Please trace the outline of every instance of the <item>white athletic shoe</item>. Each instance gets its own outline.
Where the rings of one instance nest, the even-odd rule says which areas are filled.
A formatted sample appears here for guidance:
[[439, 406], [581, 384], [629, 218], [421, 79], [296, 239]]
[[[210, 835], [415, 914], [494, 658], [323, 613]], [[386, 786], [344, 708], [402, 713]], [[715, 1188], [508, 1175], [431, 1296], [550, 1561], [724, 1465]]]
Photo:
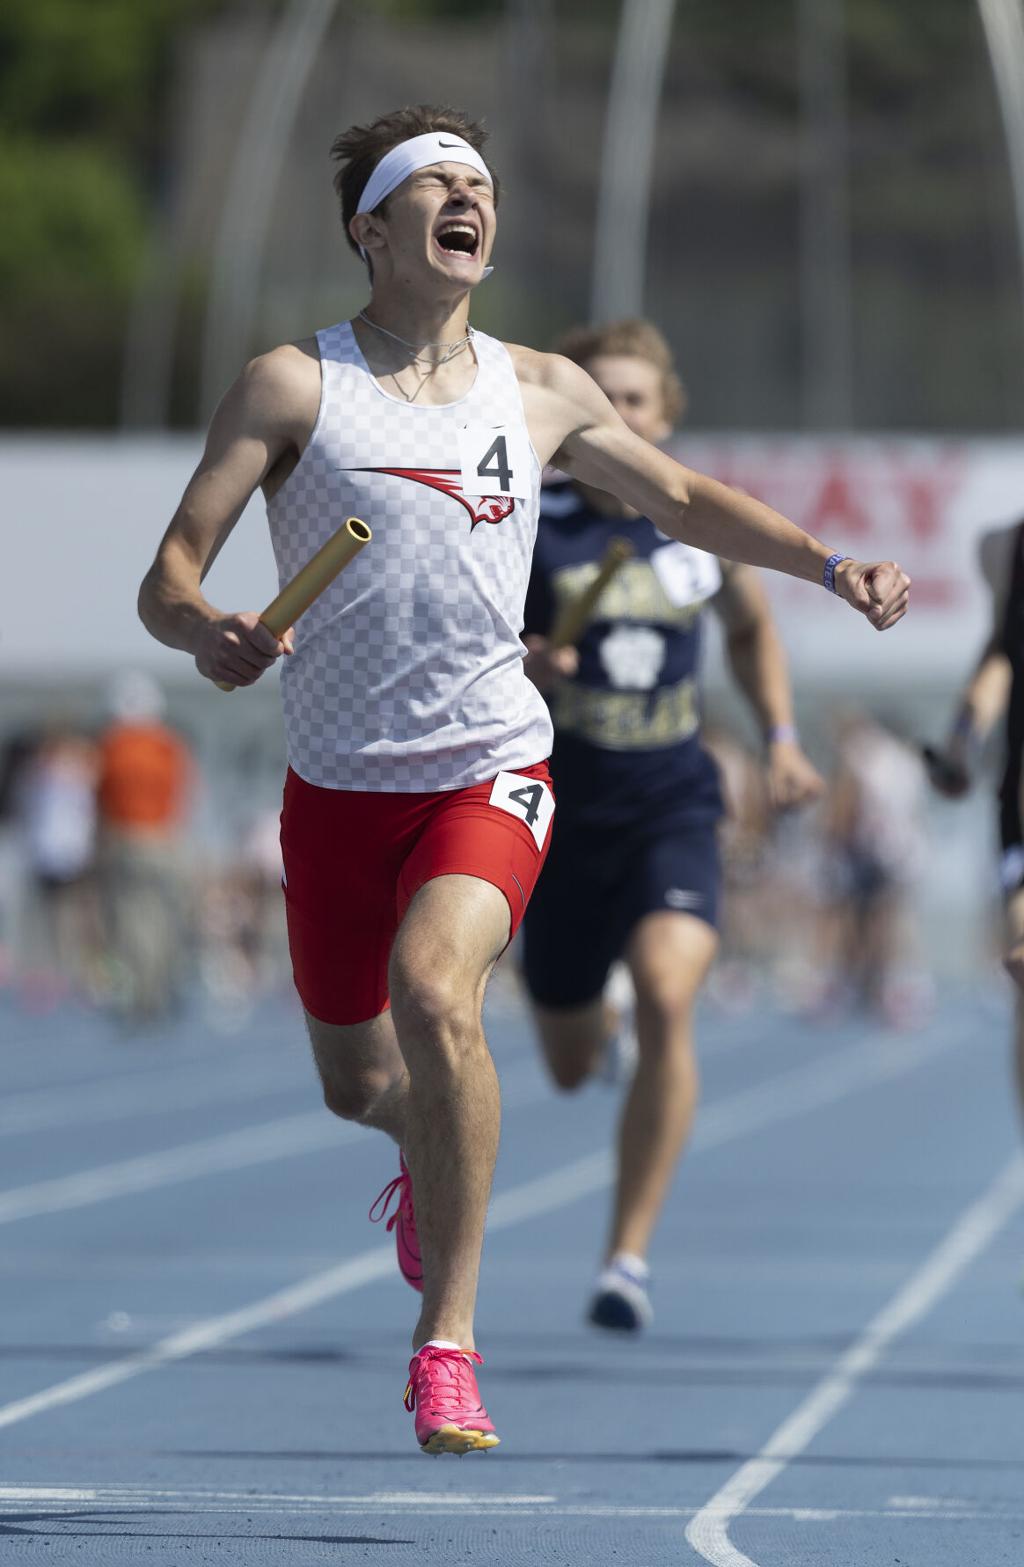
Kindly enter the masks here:
[[638, 1057], [638, 1044], [632, 1015], [621, 1018], [615, 1030], [608, 1038], [599, 1057], [596, 1073], [599, 1082], [611, 1087], [630, 1084], [635, 1073]]
[[638, 1047], [635, 1026], [635, 994], [630, 973], [624, 964], [616, 963], [611, 970], [604, 997], [607, 1010], [614, 1015], [617, 1021], [604, 1046], [598, 1061], [595, 1074], [599, 1081], [610, 1086], [629, 1084], [635, 1072], [638, 1056]]
[[617, 1254], [598, 1276], [588, 1311], [588, 1320], [596, 1326], [622, 1332], [637, 1333], [653, 1323], [653, 1310], [648, 1292], [650, 1274], [647, 1265], [639, 1258]]

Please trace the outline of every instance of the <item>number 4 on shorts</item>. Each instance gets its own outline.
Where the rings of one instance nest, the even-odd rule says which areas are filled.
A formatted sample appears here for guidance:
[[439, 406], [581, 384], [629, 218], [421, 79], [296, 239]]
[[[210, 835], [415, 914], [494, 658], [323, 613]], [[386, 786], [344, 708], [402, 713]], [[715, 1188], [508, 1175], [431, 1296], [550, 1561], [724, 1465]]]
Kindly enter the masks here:
[[542, 781], [512, 772], [502, 771], [495, 779], [489, 799], [490, 804], [508, 812], [526, 825], [532, 833], [539, 850], [543, 849], [554, 808], [554, 802], [549, 787]]

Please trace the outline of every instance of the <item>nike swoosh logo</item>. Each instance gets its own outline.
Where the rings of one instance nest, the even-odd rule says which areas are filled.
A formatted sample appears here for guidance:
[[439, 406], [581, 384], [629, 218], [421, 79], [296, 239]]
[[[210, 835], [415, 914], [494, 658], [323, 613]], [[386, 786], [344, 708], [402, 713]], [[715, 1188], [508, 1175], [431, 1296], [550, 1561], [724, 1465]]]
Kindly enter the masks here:
[[682, 908], [699, 906], [703, 901], [702, 895], [698, 892], [674, 888], [670, 888], [664, 893], [665, 901], [670, 907]]
[[464, 143], [458, 142], [445, 141], [439, 137], [438, 142], [440, 146], [448, 148], [461, 148]]

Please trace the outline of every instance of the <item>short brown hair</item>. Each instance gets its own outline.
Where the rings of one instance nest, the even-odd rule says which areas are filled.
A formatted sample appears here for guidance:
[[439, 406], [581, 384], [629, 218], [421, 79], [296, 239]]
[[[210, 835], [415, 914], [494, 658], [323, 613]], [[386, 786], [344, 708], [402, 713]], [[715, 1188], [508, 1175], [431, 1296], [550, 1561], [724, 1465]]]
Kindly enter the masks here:
[[[358, 252], [359, 248], [349, 232], [350, 221], [356, 214], [360, 198], [375, 167], [392, 148], [416, 136], [434, 132], [443, 132], [461, 137], [482, 155], [489, 132], [463, 112], [446, 106], [419, 105], [402, 108], [380, 117], [367, 126], [353, 126], [335, 138], [331, 148], [331, 158], [338, 166], [332, 180], [340, 201], [342, 225], [350, 247]], [[494, 199], [497, 205], [500, 184], [492, 171]]]
[[650, 361], [661, 373], [664, 408], [666, 420], [674, 426], [681, 420], [688, 404], [684, 384], [676, 371], [674, 357], [667, 341], [658, 328], [648, 321], [636, 317], [598, 326], [579, 326], [569, 329], [556, 343], [554, 350], [584, 367], [597, 356], [623, 355]]

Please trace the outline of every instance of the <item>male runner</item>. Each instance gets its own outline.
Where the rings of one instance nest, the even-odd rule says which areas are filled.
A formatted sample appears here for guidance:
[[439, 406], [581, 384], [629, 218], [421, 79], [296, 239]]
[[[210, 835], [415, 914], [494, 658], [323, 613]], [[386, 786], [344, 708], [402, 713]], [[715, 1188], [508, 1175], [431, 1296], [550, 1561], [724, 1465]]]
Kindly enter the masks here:
[[[703, 613], [709, 603], [723, 620], [729, 665], [765, 736], [768, 793], [776, 806], [793, 806], [817, 797], [824, 784], [798, 744], [785, 657], [757, 571], [674, 542], [608, 492], [571, 482], [546, 486], [525, 614], [526, 671], [548, 695], [556, 735], [550, 764], [559, 804], [552, 849], [524, 922], [523, 967], [541, 1041], [556, 1084], [575, 1089], [597, 1068], [610, 1042], [605, 988], [611, 965], [624, 956], [635, 988], [637, 1062], [619, 1126], [617, 1179], [605, 1260], [590, 1301], [588, 1318], [601, 1327], [637, 1331], [652, 1321], [646, 1260], [649, 1242], [692, 1121], [697, 1093], [692, 1007], [716, 951], [720, 877], [716, 830], [722, 810], [717, 767], [701, 744], [697, 681]], [[683, 393], [667, 342], [651, 323], [631, 320], [569, 332], [558, 347], [590, 375], [631, 431], [654, 444], [667, 441], [683, 410]], [[555, 649], [548, 640], [562, 604], [578, 594], [616, 536], [629, 542], [633, 553], [600, 597], [577, 648]]]
[[1007, 944], [1004, 962], [1017, 987], [1015, 1039], [1016, 1077], [1021, 1110], [1024, 1115], [1024, 799], [1021, 794], [1024, 783], [1024, 521], [986, 533], [980, 544], [980, 564], [992, 595], [993, 616], [991, 632], [958, 704], [945, 746], [940, 749], [925, 748], [924, 755], [933, 785], [949, 798], [960, 798], [969, 791], [984, 742], [1002, 715], [1006, 713], [1006, 756], [1000, 792], [1001, 879], [1006, 900]]
[[[403, 1150], [397, 1235], [405, 1274], [423, 1289], [407, 1395], [421, 1446], [434, 1453], [492, 1446], [498, 1441], [475, 1386], [473, 1315], [484, 1223], [498, 1141], [499, 1088], [480, 1022], [484, 984], [521, 918], [544, 856], [553, 805], [545, 766], [552, 733], [543, 699], [523, 673], [520, 633], [544, 462], [621, 496], [673, 537], [829, 586], [881, 631], [899, 621], [907, 606], [909, 579], [894, 563], [867, 565], [842, 557], [767, 508], [680, 466], [631, 433], [586, 373], [568, 361], [472, 333], [468, 319], [471, 291], [482, 281], [495, 238], [497, 185], [481, 154], [485, 133], [460, 113], [418, 106], [348, 130], [333, 143], [344, 229], [370, 270], [371, 299], [357, 317], [263, 355], [245, 368], [214, 415], [205, 451], [141, 589], [140, 613], [153, 635], [192, 654], [205, 677], [239, 686], [251, 684], [284, 653], [283, 696], [289, 755], [282, 828], [292, 963], [329, 1109], [389, 1134]], [[202, 595], [202, 578], [255, 488], [262, 488], [282, 580], [351, 513], [373, 526], [373, 541], [305, 616], [298, 631], [275, 639], [252, 611], [222, 612]]]

